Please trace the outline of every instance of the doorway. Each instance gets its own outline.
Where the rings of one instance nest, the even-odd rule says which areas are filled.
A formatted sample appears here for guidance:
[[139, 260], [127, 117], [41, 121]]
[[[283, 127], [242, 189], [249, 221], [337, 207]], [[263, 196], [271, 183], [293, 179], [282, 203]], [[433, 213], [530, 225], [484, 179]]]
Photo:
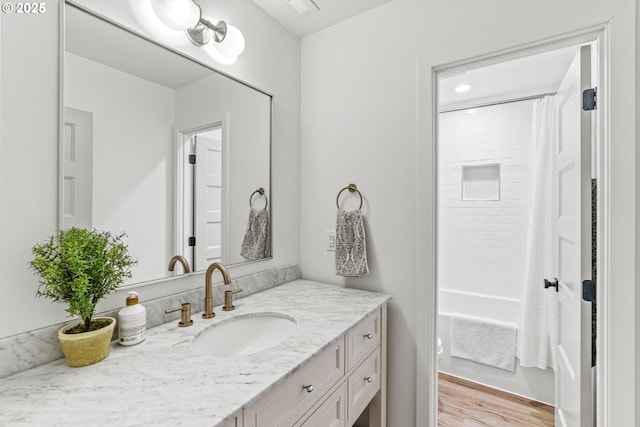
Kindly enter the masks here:
[[224, 255], [226, 235], [224, 233], [223, 221], [225, 216], [223, 209], [224, 160], [223, 123], [219, 122], [194, 130], [178, 132], [178, 168], [181, 179], [178, 184], [179, 204], [183, 227], [178, 229], [179, 233], [177, 239], [179, 246], [178, 250], [186, 257], [194, 271], [201, 270], [213, 262], [220, 262]]
[[[491, 64], [475, 63], [438, 70], [437, 200], [436, 279], [438, 307], [437, 324], [439, 369], [446, 377], [469, 383], [474, 393], [481, 387], [525, 399], [532, 405], [544, 404], [556, 407], [555, 426], [582, 426], [595, 404], [591, 390], [591, 353], [584, 342], [569, 348], [565, 335], [558, 328], [559, 316], [567, 317], [561, 301], [571, 301], [578, 309], [578, 324], [582, 323], [590, 351], [592, 343], [590, 318], [581, 318], [582, 312], [591, 314], [591, 306], [577, 297], [586, 259], [579, 257], [588, 245], [588, 263], [591, 270], [591, 238], [574, 241], [556, 234], [569, 215], [568, 206], [577, 206], [578, 218], [584, 221], [588, 213], [591, 228], [591, 146], [591, 134], [582, 164], [553, 169], [562, 145], [568, 141], [563, 127], [574, 113], [579, 127], [581, 112], [563, 113], [566, 90], [562, 85], [572, 65], [584, 49], [593, 51], [593, 61], [586, 59], [589, 70], [597, 70], [597, 43], [591, 42], [508, 59], [492, 58]], [[581, 359], [579, 363], [588, 374], [578, 386], [579, 392], [569, 391], [563, 368], [571, 357]], [[441, 426], [451, 425], [444, 394], [438, 402], [442, 411]], [[581, 184], [580, 176], [588, 178], [588, 199], [581, 203], [581, 192], [572, 200]], [[554, 275], [572, 277], [543, 289], [544, 278], [554, 284]], [[495, 425], [495, 409], [486, 408], [491, 414], [486, 425]], [[518, 425], [518, 416], [510, 412], [510, 425]], [[471, 418], [478, 422], [477, 408], [470, 408]], [[590, 87], [596, 86], [597, 75], [588, 78]], [[581, 87], [572, 87], [574, 97], [582, 93]], [[454, 411], [459, 417], [462, 409], [458, 401]], [[589, 210], [580, 215], [588, 201]], [[545, 149], [540, 142], [551, 142]], [[573, 191], [566, 191], [570, 181]]]

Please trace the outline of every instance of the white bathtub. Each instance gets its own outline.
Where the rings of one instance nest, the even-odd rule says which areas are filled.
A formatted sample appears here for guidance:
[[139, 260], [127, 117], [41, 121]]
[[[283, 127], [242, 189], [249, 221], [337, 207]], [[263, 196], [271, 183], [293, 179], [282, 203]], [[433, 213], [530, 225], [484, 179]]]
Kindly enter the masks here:
[[520, 299], [508, 298], [499, 296], [446, 289], [439, 289], [439, 314], [449, 315], [452, 313], [459, 313], [519, 324]]
[[447, 289], [441, 287], [438, 296], [438, 334], [442, 341], [443, 354], [439, 364], [439, 370], [452, 375], [538, 401], [554, 405], [554, 374], [551, 369], [543, 370], [535, 368], [522, 368], [517, 363], [516, 372], [511, 372], [490, 366], [463, 359], [450, 356], [450, 321], [452, 313], [466, 314], [489, 319], [519, 324], [520, 300], [518, 299], [486, 294]]

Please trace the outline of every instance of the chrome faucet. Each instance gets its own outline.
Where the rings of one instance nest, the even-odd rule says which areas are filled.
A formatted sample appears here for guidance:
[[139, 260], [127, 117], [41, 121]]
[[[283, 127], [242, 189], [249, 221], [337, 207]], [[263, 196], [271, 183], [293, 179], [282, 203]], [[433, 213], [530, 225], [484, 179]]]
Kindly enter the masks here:
[[202, 315], [203, 318], [212, 318], [216, 315], [213, 311], [214, 302], [213, 304], [212, 277], [214, 270], [218, 269], [221, 273], [223, 277], [224, 283], [227, 285], [231, 283], [230, 275], [227, 269], [222, 263], [214, 262], [208, 268], [205, 274], [205, 306], [204, 311]]
[[185, 274], [191, 272], [188, 261], [182, 256], [180, 255], [175, 255], [175, 256], [171, 258], [168, 268], [168, 271], [174, 271], [174, 268], [177, 262], [179, 262], [182, 264], [184, 271]]

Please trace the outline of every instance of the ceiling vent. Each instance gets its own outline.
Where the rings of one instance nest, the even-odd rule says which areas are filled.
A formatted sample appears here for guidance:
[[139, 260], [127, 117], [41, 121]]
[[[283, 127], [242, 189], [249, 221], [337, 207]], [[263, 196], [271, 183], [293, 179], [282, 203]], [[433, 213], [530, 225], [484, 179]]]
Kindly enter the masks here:
[[306, 16], [310, 15], [319, 11], [320, 9], [314, 2], [313, 0], [287, 0], [287, 4], [301, 16]]

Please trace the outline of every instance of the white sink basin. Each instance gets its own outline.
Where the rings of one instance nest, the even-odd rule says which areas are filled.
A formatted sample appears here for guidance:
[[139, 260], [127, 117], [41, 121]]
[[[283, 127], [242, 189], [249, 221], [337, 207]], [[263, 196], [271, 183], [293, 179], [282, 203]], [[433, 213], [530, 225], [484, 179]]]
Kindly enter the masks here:
[[209, 326], [198, 334], [194, 339], [192, 343], [193, 350], [201, 354], [213, 356], [235, 356], [251, 354], [265, 350], [278, 344], [293, 334], [297, 330], [297, 325], [293, 319], [277, 313], [266, 313], [264, 314], [255, 314], [243, 315]]

